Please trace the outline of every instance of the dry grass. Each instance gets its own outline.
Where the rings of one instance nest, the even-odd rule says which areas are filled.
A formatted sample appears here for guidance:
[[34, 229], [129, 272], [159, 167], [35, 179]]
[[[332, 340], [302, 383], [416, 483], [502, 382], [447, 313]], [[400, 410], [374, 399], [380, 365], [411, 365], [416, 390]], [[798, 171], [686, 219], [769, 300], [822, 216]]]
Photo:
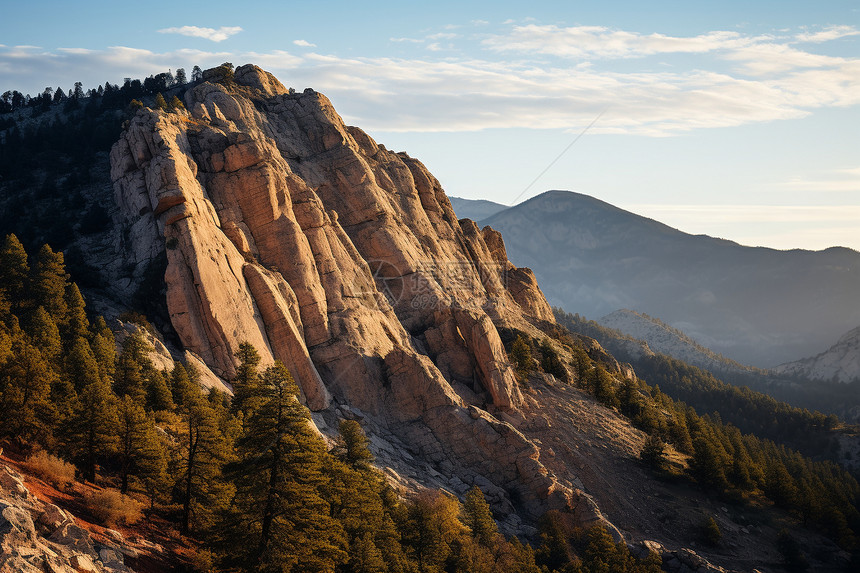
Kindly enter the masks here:
[[130, 525], [135, 523], [141, 519], [143, 504], [129, 496], [121, 494], [118, 490], [108, 488], [94, 492], [87, 498], [87, 503], [93, 515], [108, 527], [113, 527], [119, 524]]
[[31, 470], [45, 481], [53, 485], [59, 489], [64, 489], [69, 485], [75, 481], [75, 466], [65, 461], [42, 450], [40, 450], [31, 455], [27, 458], [25, 463]]

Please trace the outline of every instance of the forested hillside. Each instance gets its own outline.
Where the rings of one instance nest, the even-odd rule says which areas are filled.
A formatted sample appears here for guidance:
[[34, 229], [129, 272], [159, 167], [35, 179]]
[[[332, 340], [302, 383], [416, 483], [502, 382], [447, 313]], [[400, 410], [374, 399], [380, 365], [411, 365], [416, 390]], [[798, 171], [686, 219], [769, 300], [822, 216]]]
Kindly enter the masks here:
[[232, 399], [214, 389], [205, 395], [196, 381], [196, 371], [178, 362], [171, 372], [156, 369], [148, 357], [145, 338], [139, 333], [128, 337], [117, 354], [113, 334], [101, 317], [91, 320], [77, 285], [69, 281], [62, 254], [45, 245], [31, 258], [14, 235], [6, 236], [0, 256], [0, 441], [34, 460], [48, 456], [47, 476], [64, 468], [64, 460], [75, 463], [78, 478], [115, 492], [122, 500], [107, 520], [132, 520], [141, 507], [170, 520], [180, 533], [202, 541], [201, 551], [184, 566], [200, 571], [388, 572], [479, 571], [540, 572], [539, 564], [560, 571], [596, 571], [609, 565], [613, 571], [659, 572], [659, 558], [634, 559], [624, 544], [615, 544], [604, 529], [577, 533], [562, 516], [546, 516], [536, 551], [516, 538], [506, 539], [499, 533], [482, 492], [475, 487], [462, 504], [447, 492], [427, 490], [411, 499], [401, 499], [373, 467], [366, 439], [357, 421], [343, 420], [337, 442], [329, 443], [311, 428], [308, 410], [297, 401], [298, 387], [280, 362], [262, 371], [255, 348], [243, 345]]

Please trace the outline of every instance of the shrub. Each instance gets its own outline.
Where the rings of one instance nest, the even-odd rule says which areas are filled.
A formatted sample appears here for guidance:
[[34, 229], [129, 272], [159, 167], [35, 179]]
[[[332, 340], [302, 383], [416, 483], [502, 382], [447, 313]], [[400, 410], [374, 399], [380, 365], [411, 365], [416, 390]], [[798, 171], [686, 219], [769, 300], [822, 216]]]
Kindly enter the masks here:
[[104, 489], [95, 492], [88, 498], [87, 502], [90, 510], [94, 516], [107, 526], [112, 527], [120, 523], [128, 525], [138, 522], [142, 515], [142, 504], [135, 499], [125, 495], [114, 489]]
[[64, 488], [75, 481], [75, 466], [63, 460], [44, 451], [40, 450], [27, 458], [26, 463], [32, 471], [38, 475], [45, 481], [59, 488]]
[[702, 541], [709, 545], [714, 546], [718, 545], [722, 537], [722, 534], [717, 523], [716, 522], [713, 517], [710, 517], [704, 521], [701, 527], [701, 537]]
[[658, 471], [664, 469], [666, 465], [665, 445], [661, 439], [656, 434], [650, 434], [646, 439], [640, 454], [640, 459], [649, 467]]

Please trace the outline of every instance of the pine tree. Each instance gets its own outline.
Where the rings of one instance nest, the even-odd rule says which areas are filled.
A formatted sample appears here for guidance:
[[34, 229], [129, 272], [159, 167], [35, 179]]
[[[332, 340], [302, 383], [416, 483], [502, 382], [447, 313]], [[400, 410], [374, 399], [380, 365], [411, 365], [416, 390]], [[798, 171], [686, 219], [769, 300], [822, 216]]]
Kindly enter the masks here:
[[353, 470], [365, 472], [369, 471], [373, 456], [368, 447], [368, 441], [359, 423], [354, 420], [341, 420], [339, 427], [339, 444], [335, 451], [342, 461], [348, 464]]
[[660, 470], [664, 469], [666, 464], [665, 451], [665, 445], [661, 439], [655, 434], [650, 434], [646, 439], [640, 454], [640, 458], [646, 465], [655, 470]]
[[118, 424], [117, 428], [118, 444], [118, 454], [120, 466], [121, 493], [126, 494], [129, 486], [129, 478], [132, 474], [139, 475], [145, 471], [153, 472], [157, 475], [161, 468], [159, 458], [163, 459], [163, 455], [155, 428], [153, 419], [148, 417], [142, 405], [136, 403], [131, 396], [126, 395], [118, 401]]
[[184, 533], [191, 532], [193, 524], [205, 528], [211, 516], [216, 513], [228, 494], [220, 478], [222, 466], [232, 456], [230, 446], [220, 430], [216, 415], [208, 401], [203, 397], [198, 388], [190, 385], [183, 397], [179, 410], [183, 421], [183, 431], [179, 437], [180, 448], [178, 464], [180, 500], [182, 504], [181, 528]]
[[535, 555], [536, 562], [551, 571], [559, 570], [572, 560], [572, 553], [568, 541], [571, 532], [559, 511], [552, 510], [543, 515], [539, 523], [540, 543]]
[[166, 111], [168, 107], [166, 102], [162, 94], [158, 93], [155, 98], [155, 105], [158, 110]]
[[99, 316], [94, 323], [92, 328], [93, 332], [90, 346], [96, 361], [101, 379], [106, 382], [112, 381], [115, 374], [116, 362], [116, 353], [115, 340], [112, 332], [106, 323], [103, 317]]
[[66, 445], [81, 469], [84, 479], [94, 482], [96, 478], [96, 466], [99, 460], [113, 453], [116, 449], [117, 399], [106, 382], [99, 380], [89, 384], [79, 393], [78, 402], [64, 432], [66, 440]]
[[168, 111], [174, 112], [180, 110], [185, 110], [185, 107], [182, 101], [175, 95], [174, 95], [170, 101], [168, 105]]
[[728, 483], [726, 476], [726, 462], [727, 456], [721, 446], [713, 439], [703, 434], [699, 434], [693, 440], [694, 453], [690, 461], [690, 470], [695, 478], [703, 487], [721, 492], [726, 490]]
[[114, 389], [119, 396], [130, 395], [142, 404], [146, 398], [146, 387], [144, 375], [144, 367], [147, 363], [151, 364], [147, 356], [150, 346], [140, 329], [137, 329], [122, 342], [122, 351], [117, 361]]
[[0, 253], [0, 291], [5, 292], [6, 297], [16, 312], [20, 312], [20, 309], [28, 308], [31, 297], [29, 286], [30, 269], [27, 254], [23, 246], [14, 234], [6, 235]]
[[199, 390], [193, 386], [189, 376], [188, 371], [181, 362], [176, 361], [170, 375], [170, 381], [169, 385], [171, 390], [174, 403], [178, 406], [184, 405], [186, 400], [194, 397]]
[[63, 252], [55, 252], [46, 244], [41, 247], [36, 262], [32, 270], [32, 279], [31, 283], [36, 305], [42, 306], [60, 327], [64, 327], [68, 311], [65, 296], [69, 277], [65, 270]]
[[232, 411], [237, 415], [241, 414], [243, 418], [259, 407], [261, 389], [258, 368], [260, 357], [257, 351], [250, 343], [241, 342], [235, 355], [239, 362], [234, 380], [232, 382], [234, 393], [232, 404]]
[[767, 468], [765, 475], [765, 482], [763, 488], [764, 493], [779, 506], [787, 508], [793, 507], [798, 502], [798, 489], [792, 477], [787, 470], [784, 463], [777, 458], [771, 460]]
[[473, 536], [478, 540], [480, 544], [488, 548], [492, 548], [496, 540], [498, 533], [497, 526], [483, 493], [476, 485], [465, 496], [464, 504], [465, 524], [470, 530]]
[[142, 374], [145, 382], [146, 394], [146, 410], [151, 411], [172, 411], [175, 407], [170, 389], [166, 380], [164, 373], [154, 367], [150, 361], [143, 369]]
[[81, 337], [76, 337], [72, 343], [65, 359], [65, 371], [72, 383], [76, 391], [80, 391], [95, 381], [102, 380], [96, 359], [89, 345], [85, 339]]
[[52, 364], [58, 364], [63, 348], [59, 329], [53, 318], [47, 313], [43, 307], [39, 306], [31, 315], [27, 327], [27, 331], [33, 343], [40, 351], [45, 359]]
[[68, 311], [64, 321], [66, 326], [64, 333], [66, 340], [72, 339], [75, 337], [85, 337], [89, 335], [89, 322], [85, 310], [85, 302], [81, 294], [79, 289], [75, 283], [70, 283], [67, 288], [65, 294], [65, 300]]
[[638, 381], [634, 378], [625, 378], [622, 382], [618, 392], [619, 408], [620, 412], [626, 416], [632, 419], [638, 415], [642, 409], [642, 398], [640, 394]]
[[722, 537], [722, 533], [717, 523], [713, 517], [708, 517], [701, 526], [701, 536], [702, 540], [709, 545], [714, 546], [718, 545]]
[[609, 407], [619, 407], [619, 401], [615, 393], [612, 376], [601, 366], [597, 365], [589, 374], [589, 380], [588, 385], [591, 392], [599, 402]]
[[389, 571], [382, 553], [376, 545], [371, 532], [367, 532], [362, 535], [357, 537], [350, 544], [348, 570], [353, 573], [386, 573]]
[[234, 545], [228, 553], [230, 558], [249, 571], [296, 571], [321, 572], [333, 570], [335, 566], [346, 561], [346, 539], [340, 523], [330, 517], [330, 507], [320, 493], [326, 485], [324, 466], [328, 457], [324, 445], [309, 427], [309, 414], [296, 398], [298, 390], [288, 371], [279, 361], [265, 371], [261, 384], [260, 404], [258, 409], [248, 412], [243, 434], [237, 444], [239, 461], [231, 467], [230, 476], [236, 487], [235, 512], [231, 521], [230, 536]]
[[526, 381], [529, 375], [535, 368], [535, 363], [531, 353], [531, 347], [526, 338], [519, 334], [511, 346], [511, 351], [509, 355], [509, 359], [516, 372], [517, 377], [520, 382]]
[[48, 443], [52, 437], [52, 430], [56, 415], [56, 410], [50, 400], [51, 385], [56, 379], [56, 375], [38, 349], [28, 342], [23, 332], [19, 330], [13, 330], [11, 334], [10, 347], [13, 359], [7, 360], [0, 371], [0, 419], [4, 420], [5, 432], [9, 435], [22, 440], [34, 440], [40, 443]]
[[465, 526], [458, 519], [460, 509], [458, 502], [440, 491], [425, 490], [418, 495], [409, 507], [408, 520], [403, 532], [403, 540], [418, 563], [418, 569], [421, 573], [439, 570], [452, 553], [454, 541], [466, 532]]

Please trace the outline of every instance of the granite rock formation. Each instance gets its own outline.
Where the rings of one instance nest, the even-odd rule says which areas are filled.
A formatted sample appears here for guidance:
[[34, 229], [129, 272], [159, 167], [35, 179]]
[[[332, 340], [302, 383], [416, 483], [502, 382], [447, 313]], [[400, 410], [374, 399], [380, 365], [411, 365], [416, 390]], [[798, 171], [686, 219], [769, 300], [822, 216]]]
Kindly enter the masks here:
[[234, 84], [203, 82], [185, 93], [185, 110], [173, 113], [143, 109], [136, 114], [111, 152], [111, 171], [122, 230], [124, 268], [134, 267], [134, 280], [140, 280], [158, 259], [166, 257], [166, 305], [173, 327], [185, 348], [201, 358], [214, 372], [228, 379], [235, 371], [235, 352], [242, 341], [254, 344], [267, 364], [278, 358], [290, 368], [311, 411], [329, 411], [343, 404], [396, 431], [427, 459], [436, 459], [452, 474], [487, 481], [498, 489], [497, 506], [510, 516], [513, 494], [532, 520], [548, 508], [577, 509], [584, 522], [603, 519], [593, 500], [541, 464], [539, 448], [500, 416], [518, 414], [525, 402], [498, 332], [501, 327], [537, 333], [532, 323], [554, 319], [531, 271], [517, 268], [507, 260], [502, 236], [467, 219], [458, 221], [440, 184], [420, 162], [403, 153], [391, 152], [357, 128], [346, 126], [325, 97], [311, 89], [295, 94], [267, 73], [251, 65], [236, 68]]

